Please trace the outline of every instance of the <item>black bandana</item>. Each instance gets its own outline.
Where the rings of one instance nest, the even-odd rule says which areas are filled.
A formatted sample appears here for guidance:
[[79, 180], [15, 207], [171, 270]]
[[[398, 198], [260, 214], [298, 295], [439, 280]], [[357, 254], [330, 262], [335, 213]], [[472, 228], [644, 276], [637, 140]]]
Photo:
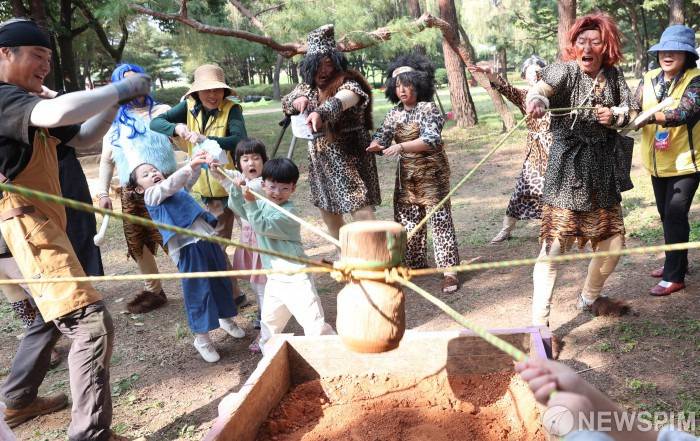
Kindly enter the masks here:
[[48, 33], [40, 28], [37, 24], [32, 21], [26, 20], [20, 20], [18, 21], [13, 21], [0, 27], [0, 47], [40, 46], [48, 49], [52, 49], [50, 39]]

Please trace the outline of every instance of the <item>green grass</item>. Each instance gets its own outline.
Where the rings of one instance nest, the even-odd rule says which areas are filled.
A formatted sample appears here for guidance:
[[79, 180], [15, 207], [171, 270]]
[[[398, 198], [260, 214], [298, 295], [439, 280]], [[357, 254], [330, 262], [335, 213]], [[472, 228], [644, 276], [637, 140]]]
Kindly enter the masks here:
[[[632, 322], [623, 322], [607, 327], [601, 328], [597, 332], [600, 341], [593, 348], [600, 352], [624, 354], [637, 350], [644, 351], [649, 347], [647, 340], [653, 338], [659, 338], [687, 342], [700, 342], [700, 321], [694, 318], [677, 318], [663, 322], [644, 320]], [[693, 355], [687, 354], [693, 350], [688, 348], [680, 357], [687, 358]], [[696, 348], [700, 350], [700, 343], [698, 343]], [[700, 367], [700, 359], [696, 362]], [[675, 345], [670, 342], [663, 344]]]
[[140, 378], [140, 374], [134, 373], [126, 377], [122, 378], [112, 382], [112, 389], [111, 393], [112, 397], [117, 397], [128, 391], [133, 387], [135, 382], [137, 382]]
[[15, 314], [10, 304], [4, 301], [0, 302], [0, 332], [2, 333], [14, 335], [18, 334], [22, 329], [22, 325], [21, 321], [17, 319]]
[[626, 385], [628, 389], [635, 393], [647, 393], [656, 391], [657, 387], [655, 383], [648, 381], [633, 378], [626, 380]]

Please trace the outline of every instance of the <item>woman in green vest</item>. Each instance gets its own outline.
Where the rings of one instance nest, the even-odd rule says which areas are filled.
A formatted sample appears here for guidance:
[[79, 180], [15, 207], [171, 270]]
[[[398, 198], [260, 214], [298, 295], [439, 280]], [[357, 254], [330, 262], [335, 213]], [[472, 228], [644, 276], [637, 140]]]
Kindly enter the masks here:
[[[223, 150], [227, 151], [229, 158], [226, 168], [234, 169], [233, 153], [239, 141], [247, 136], [241, 107], [229, 98], [234, 90], [225, 83], [224, 72], [218, 65], [208, 64], [198, 67], [194, 73], [194, 82], [180, 103], [168, 111], [154, 118], [150, 124], [151, 130], [173, 137], [178, 136], [186, 143], [190, 157], [194, 147], [207, 139], [216, 141]], [[235, 214], [227, 207], [228, 193], [210, 173], [208, 169], [203, 171], [191, 191], [200, 196], [207, 210], [217, 218], [216, 235], [229, 239], [231, 238]], [[238, 291], [234, 278], [234, 291]], [[244, 301], [245, 297], [239, 297]]]
[[[664, 31], [658, 44], [652, 46], [649, 52], [657, 57], [660, 68], [646, 72], [635, 94], [643, 110], [647, 110], [669, 97], [673, 98], [673, 104], [663, 112], [656, 112], [642, 131], [641, 152], [644, 166], [650, 173], [658, 211], [663, 225], [665, 244], [689, 242], [689, 230], [688, 213], [700, 180], [698, 169], [700, 162], [700, 127], [697, 123], [700, 118], [700, 70], [695, 67], [698, 56], [695, 46], [695, 35], [693, 30], [683, 25], [672, 25]], [[687, 250], [666, 252], [664, 266], [653, 271], [651, 275], [662, 280], [649, 291], [652, 296], [665, 296], [685, 288], [684, 279], [688, 266]]]

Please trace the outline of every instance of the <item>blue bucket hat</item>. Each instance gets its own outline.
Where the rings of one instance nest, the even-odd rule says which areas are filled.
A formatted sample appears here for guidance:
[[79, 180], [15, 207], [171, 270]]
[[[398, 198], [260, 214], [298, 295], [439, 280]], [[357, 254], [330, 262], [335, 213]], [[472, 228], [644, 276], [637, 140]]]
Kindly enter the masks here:
[[650, 53], [655, 53], [661, 51], [681, 51], [689, 53], [693, 56], [696, 61], [699, 57], [695, 45], [695, 32], [689, 27], [682, 25], [672, 25], [665, 29], [658, 44], [651, 47], [648, 51]]

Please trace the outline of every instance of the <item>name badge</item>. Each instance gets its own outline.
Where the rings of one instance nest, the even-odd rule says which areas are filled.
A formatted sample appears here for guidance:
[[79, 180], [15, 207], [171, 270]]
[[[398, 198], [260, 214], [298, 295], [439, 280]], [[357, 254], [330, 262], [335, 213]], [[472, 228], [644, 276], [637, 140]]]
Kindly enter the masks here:
[[654, 147], [656, 150], [663, 151], [667, 150], [670, 146], [670, 131], [659, 131], [655, 133], [654, 143]]

